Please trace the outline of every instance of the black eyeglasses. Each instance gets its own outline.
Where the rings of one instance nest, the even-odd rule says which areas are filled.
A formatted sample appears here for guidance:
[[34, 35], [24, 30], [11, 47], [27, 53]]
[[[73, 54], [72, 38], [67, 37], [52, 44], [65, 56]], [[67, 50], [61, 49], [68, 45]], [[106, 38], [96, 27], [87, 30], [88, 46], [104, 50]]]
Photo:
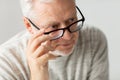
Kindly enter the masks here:
[[[77, 20], [68, 26], [64, 28], [61, 28], [57, 29], [55, 25], [54, 28], [56, 29], [49, 29], [49, 28], [45, 30], [44, 34], [47, 35], [51, 34], [49, 35], [53, 36], [52, 39], [53, 40], [55, 40], [61, 38], [64, 34], [65, 30], [67, 30], [71, 33], [78, 31], [83, 27], [83, 22], [84, 24], [85, 19], [82, 13], [78, 7], [76, 5], [76, 7], [82, 18]], [[37, 29], [40, 30], [40, 28], [35, 25], [31, 20], [27, 18], [32, 25]]]

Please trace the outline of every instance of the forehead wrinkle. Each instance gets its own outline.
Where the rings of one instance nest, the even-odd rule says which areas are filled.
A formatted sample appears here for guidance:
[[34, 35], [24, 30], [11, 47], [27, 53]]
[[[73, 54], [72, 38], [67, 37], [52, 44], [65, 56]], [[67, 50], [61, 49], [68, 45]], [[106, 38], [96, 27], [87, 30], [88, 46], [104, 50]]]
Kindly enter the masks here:
[[[47, 9], [48, 10], [50, 10], [54, 8], [54, 9], [57, 8], [56, 10], [58, 10], [55, 12], [62, 11], [64, 14], [64, 10], [65, 11], [70, 8], [72, 7], [70, 6], [75, 6], [74, 0], [69, 0], [71, 1], [67, 0], [62, 1], [60, 0], [56, 0], [49, 3], [42, 2], [38, 0], [38, 1], [35, 0], [34, 3], [33, 9], [37, 9], [36, 12], [39, 11], [37, 12], [42, 12]], [[62, 9], [67, 9], [65, 10]]]
[[[41, 3], [35, 3], [38, 4], [34, 6], [35, 12], [36, 13], [38, 13], [34, 15], [36, 15], [36, 19], [34, 19], [38, 21], [37, 22], [39, 21], [40, 23], [42, 21], [41, 25], [45, 25], [44, 26], [49, 24], [52, 23], [50, 24], [59, 22], [63, 21], [62, 22], [66, 20], [74, 14], [74, 9], [71, 9], [71, 7], [69, 7], [70, 5], [66, 7], [65, 5], [65, 7], [61, 7], [61, 5], [58, 5], [57, 8], [54, 4], [53, 6], [53, 3], [48, 4], [50, 3], [43, 3], [39, 4]], [[72, 11], [72, 15], [71, 13]]]
[[[56, 21], [65, 21], [68, 20], [70, 18], [76, 15], [76, 12], [74, 8], [72, 10], [71, 8], [64, 9], [59, 7], [60, 9], [58, 10], [58, 8], [54, 8], [54, 7], [49, 9], [48, 12], [51, 12], [51, 14], [49, 14], [49, 16], [54, 16], [54, 18]], [[54, 9], [53, 8], [54, 8]], [[60, 10], [61, 9], [61, 10]]]
[[[46, 19], [47, 20], [49, 20], [50, 16], [49, 18], [45, 16], [47, 16], [50, 15], [48, 10], [49, 8], [47, 7], [49, 6], [44, 3], [39, 3], [41, 4], [37, 3], [36, 4], [34, 7], [34, 12], [33, 10], [34, 16], [32, 16], [32, 17], [34, 21], [35, 22], [39, 22], [37, 21], [42, 22], [41, 25], [40, 23], [39, 26], [46, 26], [46, 24], [43, 25], [42, 23], [44, 23], [44, 22], [47, 23]], [[39, 7], [38, 8], [38, 6], [39, 6]], [[38, 23], [37, 23], [37, 24], [38, 24]]]

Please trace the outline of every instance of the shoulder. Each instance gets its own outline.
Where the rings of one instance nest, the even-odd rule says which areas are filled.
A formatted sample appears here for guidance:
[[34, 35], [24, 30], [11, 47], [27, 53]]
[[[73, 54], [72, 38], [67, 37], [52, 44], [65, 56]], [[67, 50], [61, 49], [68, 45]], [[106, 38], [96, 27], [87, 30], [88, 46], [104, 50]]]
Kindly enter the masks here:
[[[0, 57], [1, 55], [8, 56], [9, 57], [10, 55], [21, 55], [21, 52], [23, 52], [27, 44], [27, 41], [28, 41], [29, 35], [27, 31], [22, 31], [11, 38], [9, 40], [4, 43], [2, 45], [0, 45]], [[9, 56], [8, 55], [9, 55]]]
[[87, 54], [92, 56], [90, 57], [95, 57], [96, 54], [96, 56], [100, 55], [98, 56], [103, 55], [107, 55], [108, 44], [107, 43], [107, 39], [103, 31], [98, 28], [93, 26], [88, 26], [88, 25], [84, 27], [80, 32], [80, 37], [79, 38], [81, 41], [82, 46], [85, 46], [81, 48], [84, 49], [86, 53], [89, 53]]
[[88, 25], [84, 26], [84, 27], [80, 32], [80, 37], [83, 41], [83, 42], [87, 43], [91, 43], [90, 44], [95, 46], [96, 45], [101, 43], [102, 44], [107, 44], [107, 40], [106, 36], [103, 31], [96, 27], [92, 26], [89, 26]]
[[84, 49], [83, 53], [84, 51], [83, 56], [84, 54], [85, 63], [87, 62], [88, 63], [87, 65], [86, 63], [87, 67], [89, 63], [88, 72], [89, 71], [90, 73], [90, 80], [97, 79], [103, 78], [101, 79], [103, 80], [103, 79], [107, 80], [108, 78], [109, 67], [108, 54], [108, 46], [106, 37], [104, 33], [99, 29], [95, 27], [93, 27], [89, 26], [85, 28], [81, 31], [81, 35], [83, 39], [82, 39], [83, 41], [82, 42], [84, 46], [83, 49]]
[[[25, 54], [24, 52], [27, 40], [28, 34], [26, 31], [23, 31], [19, 33], [6, 42], [1, 45], [0, 46], [0, 71], [2, 71], [2, 73], [0, 73], [1, 77], [0, 75], [0, 79], [2, 76], [6, 76], [5, 80], [6, 79], [10, 78], [12, 79], [16, 78], [15, 77], [15, 76], [20, 75], [22, 74], [19, 72], [23, 71], [20, 69], [25, 68], [27, 68], [24, 66], [27, 64], [25, 60], [26, 60], [25, 58]], [[10, 77], [10, 75], [13, 75], [14, 77]], [[26, 70], [28, 69], [24, 69]], [[14, 74], [15, 73], [17, 74]]]
[[7, 49], [17, 48], [24, 45], [24, 43], [25, 45], [29, 37], [29, 33], [25, 30], [24, 30], [18, 33], [14, 36], [2, 44], [0, 45], [0, 49], [1, 51], [6, 49], [9, 50]]

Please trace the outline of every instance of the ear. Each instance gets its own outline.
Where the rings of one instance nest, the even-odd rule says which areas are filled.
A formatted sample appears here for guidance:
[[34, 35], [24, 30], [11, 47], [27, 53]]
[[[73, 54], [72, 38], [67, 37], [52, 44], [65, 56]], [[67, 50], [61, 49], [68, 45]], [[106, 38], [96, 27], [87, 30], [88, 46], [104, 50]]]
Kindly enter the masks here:
[[33, 34], [33, 30], [31, 26], [31, 25], [26, 17], [23, 17], [24, 23], [25, 26], [28, 31], [32, 34]]

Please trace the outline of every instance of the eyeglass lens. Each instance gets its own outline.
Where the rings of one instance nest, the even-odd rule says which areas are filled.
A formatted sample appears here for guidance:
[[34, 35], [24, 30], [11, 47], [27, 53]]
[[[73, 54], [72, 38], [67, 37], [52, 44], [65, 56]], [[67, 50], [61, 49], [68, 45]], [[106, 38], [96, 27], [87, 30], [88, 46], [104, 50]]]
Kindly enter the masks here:
[[77, 22], [69, 26], [68, 27], [68, 28], [57, 30], [49, 33], [49, 35], [51, 35], [53, 40], [57, 39], [63, 36], [64, 35], [64, 31], [67, 29], [70, 33], [76, 32], [76, 31], [80, 30], [83, 24], [83, 23], [84, 22], [81, 21]]

